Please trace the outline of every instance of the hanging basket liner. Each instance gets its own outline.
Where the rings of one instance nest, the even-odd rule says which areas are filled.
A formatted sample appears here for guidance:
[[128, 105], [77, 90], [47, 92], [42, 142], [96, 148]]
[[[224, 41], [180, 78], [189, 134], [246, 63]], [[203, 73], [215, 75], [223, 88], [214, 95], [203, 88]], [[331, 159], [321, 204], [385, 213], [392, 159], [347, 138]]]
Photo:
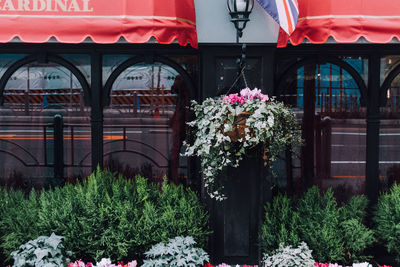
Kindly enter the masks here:
[[249, 117], [251, 115], [250, 112], [243, 112], [235, 116], [233, 126], [231, 131], [225, 132], [223, 133], [227, 136], [229, 136], [232, 142], [237, 142], [240, 138], [245, 139], [246, 132], [245, 129], [249, 127], [246, 125], [246, 121]]
[[325, 43], [331, 36], [337, 43], [352, 43], [356, 42], [362, 37], [372, 43], [388, 43], [394, 38], [400, 39], [400, 1], [386, 0], [299, 0], [299, 19], [295, 30], [289, 37], [281, 28], [279, 35], [277, 47], [285, 47], [290, 39], [291, 45], [298, 45], [303, 43], [304, 39], [308, 39], [312, 44], [320, 44]]
[[62, 43], [82, 43], [88, 36], [96, 43], [108, 44], [115, 43], [123, 36], [128, 43], [147, 43], [153, 36], [160, 44], [170, 44], [176, 39], [180, 45], [185, 46], [189, 43], [192, 47], [197, 48], [198, 44], [196, 28], [195, 9], [193, 0], [1, 0], [0, 5], [0, 42], [8, 42], [18, 36], [23, 42], [36, 43], [47, 42], [52, 36]]

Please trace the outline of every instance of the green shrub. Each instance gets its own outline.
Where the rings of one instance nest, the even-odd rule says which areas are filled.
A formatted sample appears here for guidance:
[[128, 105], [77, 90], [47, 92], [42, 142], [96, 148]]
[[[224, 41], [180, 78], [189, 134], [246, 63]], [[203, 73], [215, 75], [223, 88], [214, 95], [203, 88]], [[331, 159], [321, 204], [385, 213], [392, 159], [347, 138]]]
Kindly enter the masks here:
[[373, 219], [376, 225], [375, 229], [376, 235], [382, 243], [387, 249], [389, 253], [393, 253], [396, 257], [396, 261], [400, 262], [400, 185], [394, 184], [388, 193], [385, 193], [380, 196], [377, 204]]
[[299, 223], [299, 230], [302, 241], [306, 242], [312, 251], [315, 259], [320, 262], [335, 262], [344, 260], [343, 249], [343, 241], [341, 232], [339, 231], [340, 213], [335, 199], [331, 190], [328, 190], [325, 194], [321, 194], [318, 188], [314, 186], [307, 191], [302, 199], [299, 200], [298, 207], [299, 215], [301, 219]]
[[[15, 192], [6, 195], [10, 197], [14, 195], [19, 196], [18, 201], [27, 207], [33, 207], [31, 212], [34, 216], [27, 216], [19, 210], [19, 204], [11, 205], [7, 207], [0, 206], [4, 210], [9, 210], [17, 216], [7, 216], [6, 224], [0, 217], [1, 240], [7, 242], [0, 244], [4, 254], [8, 255], [20, 245], [40, 235], [48, 235], [53, 232], [64, 237], [64, 244], [67, 250], [73, 251], [75, 258], [83, 258], [89, 261], [99, 260], [104, 257], [113, 259], [113, 261], [139, 259], [143, 257], [143, 253], [156, 243], [164, 241], [179, 235], [192, 236], [200, 246], [204, 247], [209, 232], [207, 228], [208, 222], [208, 216], [201, 205], [195, 193], [180, 186], [170, 185], [165, 182], [161, 189], [138, 176], [133, 179], [118, 177], [109, 171], [98, 171], [81, 184], [69, 185], [42, 192], [39, 196], [33, 195], [28, 199], [24, 199], [19, 193]], [[24, 212], [28, 212], [28, 208], [24, 208]], [[20, 227], [21, 222], [26, 226]]]
[[11, 252], [15, 251], [19, 246], [29, 241], [37, 238], [41, 234], [36, 223], [38, 218], [39, 204], [37, 193], [33, 192], [26, 198], [25, 194], [21, 191], [8, 190], [3, 188], [1, 189], [0, 214], [0, 246], [3, 262], [5, 262], [11, 259]]
[[266, 209], [265, 219], [261, 228], [261, 245], [265, 253], [269, 254], [276, 249], [278, 249], [280, 242], [284, 246], [288, 246], [297, 247], [302, 240], [307, 244], [312, 251], [313, 258], [320, 262], [336, 262], [349, 263], [366, 260], [370, 258], [365, 254], [367, 248], [373, 244], [374, 240], [373, 231], [369, 229], [363, 224], [366, 216], [367, 200], [364, 196], [353, 197], [344, 207], [339, 207], [331, 189], [325, 193], [321, 193], [317, 187], [312, 187], [306, 192], [304, 196], [295, 202], [285, 196], [278, 196], [273, 200], [272, 205], [267, 204]]
[[343, 235], [344, 246], [345, 254], [345, 259], [346, 263], [368, 261], [371, 257], [365, 254], [366, 249], [372, 245], [375, 240], [373, 231], [365, 226], [366, 211], [368, 203], [367, 197], [363, 196], [355, 196], [344, 206], [340, 209], [341, 213], [341, 219], [340, 228]]
[[273, 199], [272, 204], [268, 203], [265, 208], [265, 216], [263, 225], [261, 227], [260, 243], [264, 253], [270, 254], [278, 248], [281, 243], [284, 247], [288, 246], [297, 247], [300, 243], [298, 224], [300, 219], [298, 213], [293, 206], [292, 200], [285, 195], [278, 195]]

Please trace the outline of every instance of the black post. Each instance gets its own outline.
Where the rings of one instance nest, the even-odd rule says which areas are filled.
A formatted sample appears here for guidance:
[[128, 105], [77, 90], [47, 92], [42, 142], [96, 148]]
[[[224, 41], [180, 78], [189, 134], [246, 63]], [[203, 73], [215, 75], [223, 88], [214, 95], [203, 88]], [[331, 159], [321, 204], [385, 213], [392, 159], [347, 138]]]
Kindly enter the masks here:
[[367, 118], [367, 135], [366, 170], [366, 193], [370, 203], [370, 208], [377, 202], [379, 189], [379, 133], [380, 129], [379, 106], [380, 75], [380, 57], [377, 53], [369, 56], [368, 79], [368, 87]]
[[101, 169], [103, 166], [103, 126], [102, 93], [102, 58], [101, 54], [97, 52], [93, 52], [91, 56], [91, 94], [92, 98], [91, 115], [91, 125], [92, 147], [92, 171], [95, 171], [98, 165]]
[[304, 111], [302, 121], [302, 139], [305, 140], [305, 144], [301, 148], [301, 167], [304, 190], [314, 185], [315, 174], [314, 173], [314, 133], [315, 111], [315, 82], [316, 64], [309, 64], [304, 67], [304, 76], [308, 78], [304, 78], [304, 94], [303, 92]]
[[[225, 191], [228, 198], [222, 201], [209, 200], [210, 214], [210, 222], [213, 233], [211, 241], [212, 261], [216, 263], [224, 262], [230, 264], [259, 264], [261, 259], [258, 237], [259, 233], [265, 196], [262, 195], [270, 192], [267, 188], [271, 187], [263, 181], [267, 175], [267, 169], [263, 167], [262, 153], [261, 149], [255, 148], [240, 163], [239, 167], [235, 168], [228, 168], [225, 174], [229, 182], [225, 183]], [[272, 197], [268, 194], [267, 198]]]
[[54, 117], [54, 145], [53, 149], [54, 153], [54, 181], [50, 184], [53, 186], [62, 186], [64, 183], [64, 161], [63, 154], [64, 156], [63, 135], [63, 118], [61, 114], [56, 114]]

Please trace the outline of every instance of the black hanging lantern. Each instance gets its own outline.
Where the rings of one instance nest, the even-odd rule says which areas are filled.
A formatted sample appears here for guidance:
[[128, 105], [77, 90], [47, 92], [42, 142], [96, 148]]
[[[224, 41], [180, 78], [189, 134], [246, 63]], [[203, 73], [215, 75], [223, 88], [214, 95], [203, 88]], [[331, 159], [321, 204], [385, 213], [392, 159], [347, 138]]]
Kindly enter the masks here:
[[254, 0], [227, 0], [227, 4], [229, 12], [231, 17], [231, 21], [234, 23], [235, 27], [237, 30], [237, 42], [239, 42], [239, 37], [242, 37], [243, 33], [243, 29], [245, 28], [246, 24], [249, 20], [249, 16], [253, 8], [254, 4]]

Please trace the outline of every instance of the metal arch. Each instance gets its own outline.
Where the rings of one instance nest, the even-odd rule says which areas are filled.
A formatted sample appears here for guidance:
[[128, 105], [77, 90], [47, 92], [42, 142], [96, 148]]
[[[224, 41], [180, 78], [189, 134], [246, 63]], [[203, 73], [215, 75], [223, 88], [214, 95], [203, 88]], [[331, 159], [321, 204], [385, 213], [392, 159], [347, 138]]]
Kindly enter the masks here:
[[152, 63], [157, 62], [162, 63], [171, 67], [179, 73], [183, 77], [185, 82], [188, 87], [191, 99], [196, 99], [196, 92], [191, 78], [188, 74], [180, 65], [166, 57], [158, 55], [151, 55], [153, 56], [145, 55], [135, 56], [128, 59], [122, 63], [112, 72], [110, 76], [107, 80], [104, 87], [103, 96], [103, 107], [110, 105], [110, 97], [112, 86], [121, 73], [128, 68], [136, 64], [144, 62], [148, 62]]
[[[164, 155], [158, 150], [152, 146], [146, 143], [136, 140], [129, 139], [125, 139], [125, 143], [126, 142], [129, 142], [139, 144], [144, 146], [154, 151], [164, 159], [167, 161], [168, 161], [168, 158]], [[104, 142], [103, 145], [104, 146], [109, 144], [123, 142], [124, 140], [111, 140], [113, 141]], [[114, 152], [109, 152], [112, 153]], [[124, 151], [123, 149], [122, 151]], [[126, 151], [128, 151], [127, 149]]]
[[89, 85], [84, 76], [79, 69], [76, 68], [73, 64], [66, 60], [56, 55], [46, 54], [45, 55], [41, 54], [35, 55], [30, 55], [23, 58], [12, 64], [6, 71], [3, 75], [0, 80], [0, 105], [3, 105], [3, 95], [6, 85], [8, 81], [11, 77], [13, 73], [23, 66], [32, 62], [44, 60], [56, 63], [68, 69], [73, 73], [80, 83], [84, 92], [84, 101], [86, 106], [90, 106], [91, 93]]
[[[18, 148], [25, 152], [36, 164], [38, 166], [40, 165], [38, 159], [34, 156], [26, 149], [20, 145], [14, 142], [8, 140], [0, 139], [0, 142], [3, 142], [8, 143], [14, 145]], [[22, 163], [22, 159], [21, 159], [17, 156], [10, 152], [6, 152], [2, 150], [0, 150], [1, 151], [12, 155], [16, 158], [18, 158]], [[27, 166], [29, 165], [24, 163], [25, 166]]]
[[16, 159], [26, 167], [40, 167], [40, 165], [39, 164], [35, 165], [28, 164], [19, 157], [10, 152], [9, 151], [0, 149], [0, 153], [4, 153], [9, 155]]
[[329, 57], [311, 57], [303, 59], [289, 66], [281, 76], [279, 80], [277, 89], [275, 92], [276, 96], [279, 96], [283, 92], [285, 83], [289, 80], [291, 80], [290, 76], [294, 70], [296, 70], [301, 67], [311, 63], [320, 64], [324, 64], [329, 63], [341, 67], [349, 73], [355, 81], [359, 88], [361, 96], [360, 101], [362, 106], [366, 106], [367, 92], [367, 87], [364, 81], [358, 72], [349, 64], [344, 61], [339, 59], [335, 57]]
[[400, 64], [399, 64], [392, 70], [390, 72], [386, 78], [385, 79], [381, 87], [380, 88], [379, 96], [380, 98], [380, 106], [384, 107], [387, 103], [386, 93], [394, 79], [400, 74]]
[[[130, 153], [139, 155], [147, 159], [152, 162], [153, 164], [159, 168], [166, 168], [169, 166], [164, 166], [160, 165], [156, 162], [152, 158], [145, 154], [139, 151], [131, 150], [113, 150], [102, 155], [105, 156], [111, 155], [117, 153], [122, 153], [122, 152], [126, 153]], [[87, 153], [84, 158], [79, 162], [79, 166], [82, 166], [84, 161], [91, 155], [91, 152]]]

